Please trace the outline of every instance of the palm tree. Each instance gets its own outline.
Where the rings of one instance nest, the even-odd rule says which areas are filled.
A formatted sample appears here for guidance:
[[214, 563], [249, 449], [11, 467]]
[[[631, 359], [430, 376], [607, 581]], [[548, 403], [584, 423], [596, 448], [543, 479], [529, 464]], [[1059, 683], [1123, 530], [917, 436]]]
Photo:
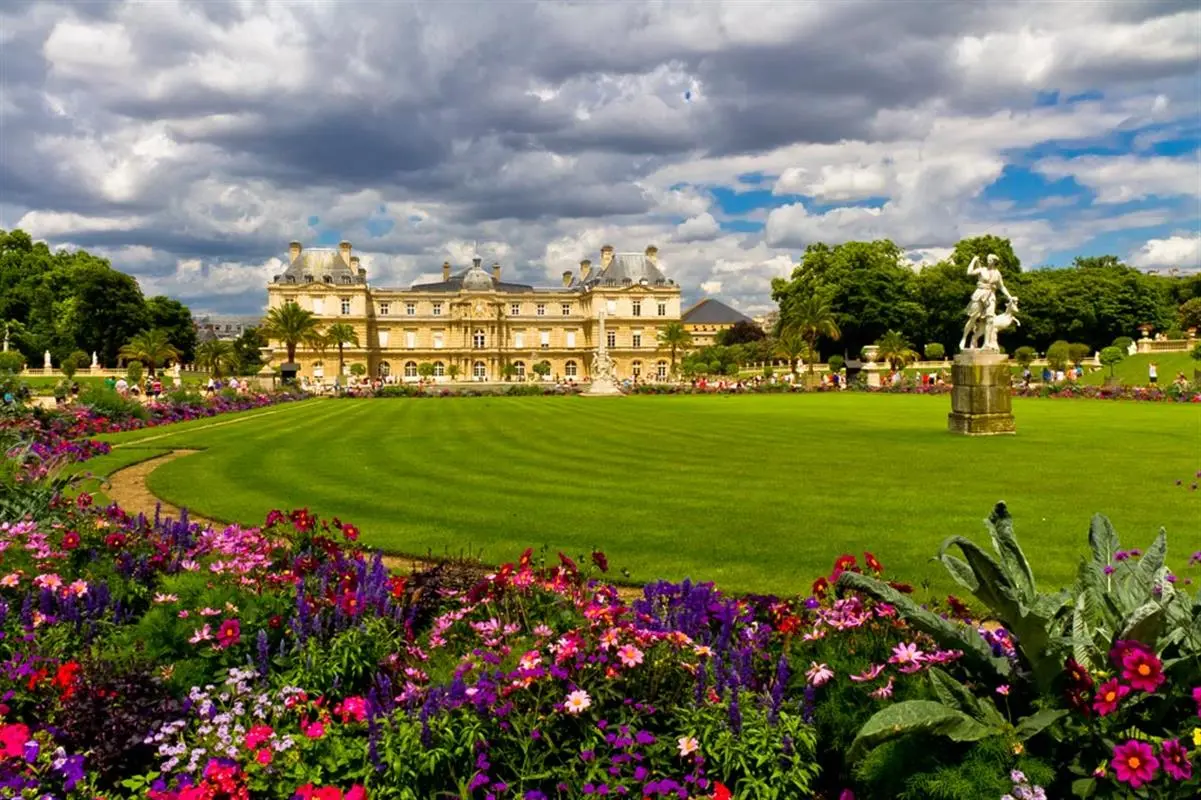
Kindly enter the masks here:
[[196, 363], [202, 369], [209, 372], [214, 378], [220, 378], [225, 371], [232, 373], [237, 370], [240, 365], [240, 360], [232, 342], [215, 339], [211, 339], [202, 342], [196, 346]]
[[338, 374], [342, 375], [344, 364], [344, 346], [349, 344], [355, 347], [359, 347], [359, 340], [357, 334], [352, 326], [346, 323], [335, 323], [328, 328], [325, 335], [326, 343], [338, 347], [339, 367]]
[[912, 348], [910, 343], [900, 332], [889, 331], [877, 341], [878, 357], [888, 361], [895, 371], [901, 369], [907, 364], [917, 360], [918, 355]]
[[150, 378], [155, 377], [155, 371], [157, 366], [171, 360], [176, 360], [180, 358], [180, 352], [170, 343], [167, 331], [160, 329], [153, 329], [139, 332], [125, 345], [120, 348], [119, 355], [122, 359], [139, 361], [147, 366]]
[[671, 322], [660, 331], [658, 338], [659, 349], [666, 348], [670, 349], [671, 363], [671, 371], [674, 376], [676, 369], [677, 350], [689, 347], [692, 343], [692, 337], [681, 322]]
[[813, 294], [794, 307], [788, 326], [796, 331], [808, 345], [812, 357], [807, 359], [809, 363], [809, 372], [813, 373], [817, 350], [817, 340], [823, 336], [837, 341], [841, 334], [828, 299], [821, 295]]
[[294, 302], [290, 301], [278, 307], [270, 309], [260, 329], [263, 334], [269, 338], [282, 341], [286, 347], [288, 363], [294, 363], [297, 346], [301, 343], [312, 344], [319, 335], [316, 316], [311, 312], [302, 308]]
[[810, 351], [809, 345], [799, 331], [786, 327], [780, 334], [775, 343], [775, 354], [788, 362], [789, 369], [795, 380], [796, 374], [796, 360], [803, 355], [809, 355]]

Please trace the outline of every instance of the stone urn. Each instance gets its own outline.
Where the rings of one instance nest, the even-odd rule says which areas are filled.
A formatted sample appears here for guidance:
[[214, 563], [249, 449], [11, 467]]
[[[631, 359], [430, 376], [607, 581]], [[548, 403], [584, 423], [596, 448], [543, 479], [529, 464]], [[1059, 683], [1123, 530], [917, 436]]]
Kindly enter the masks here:
[[862, 350], [862, 354], [866, 364], [873, 365], [875, 364], [876, 358], [879, 352], [879, 347], [875, 345], [867, 345]]

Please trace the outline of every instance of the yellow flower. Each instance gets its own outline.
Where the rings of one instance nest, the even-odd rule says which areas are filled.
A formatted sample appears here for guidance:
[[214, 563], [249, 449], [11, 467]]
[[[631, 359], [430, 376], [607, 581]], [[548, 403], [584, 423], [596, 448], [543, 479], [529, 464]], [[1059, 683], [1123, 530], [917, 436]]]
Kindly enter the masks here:
[[1201, 747], [1201, 727], [1199, 727], [1194, 729], [1193, 734], [1193, 740], [1195, 746]]

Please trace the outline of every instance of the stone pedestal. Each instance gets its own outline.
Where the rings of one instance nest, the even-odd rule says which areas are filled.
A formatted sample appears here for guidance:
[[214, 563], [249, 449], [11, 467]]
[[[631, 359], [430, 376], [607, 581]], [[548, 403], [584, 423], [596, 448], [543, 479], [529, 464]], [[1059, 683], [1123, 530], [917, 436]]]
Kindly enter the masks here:
[[617, 384], [612, 378], [604, 377], [595, 378], [591, 381], [588, 389], [579, 395], [583, 397], [603, 397], [622, 396], [623, 394]]
[[865, 365], [863, 368], [866, 378], [866, 385], [871, 388], [878, 388], [882, 386], [882, 375], [886, 368], [879, 364], [872, 362]]
[[1011, 371], [1008, 357], [995, 351], [981, 350], [967, 350], [955, 356], [952, 367], [952, 411], [948, 417], [948, 428], [952, 433], [974, 436], [1014, 434], [1016, 429], [1012, 412]]

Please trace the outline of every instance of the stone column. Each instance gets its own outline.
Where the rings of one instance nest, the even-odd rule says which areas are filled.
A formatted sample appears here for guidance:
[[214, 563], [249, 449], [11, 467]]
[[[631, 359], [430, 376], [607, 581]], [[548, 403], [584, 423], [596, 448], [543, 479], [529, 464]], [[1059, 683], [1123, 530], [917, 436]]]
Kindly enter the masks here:
[[971, 436], [1014, 434], [1016, 430], [1014, 417], [1012, 413], [1011, 372], [1008, 356], [989, 350], [966, 350], [955, 356], [952, 367], [952, 411], [948, 417], [948, 428], [951, 432]]

